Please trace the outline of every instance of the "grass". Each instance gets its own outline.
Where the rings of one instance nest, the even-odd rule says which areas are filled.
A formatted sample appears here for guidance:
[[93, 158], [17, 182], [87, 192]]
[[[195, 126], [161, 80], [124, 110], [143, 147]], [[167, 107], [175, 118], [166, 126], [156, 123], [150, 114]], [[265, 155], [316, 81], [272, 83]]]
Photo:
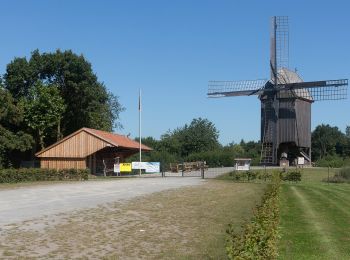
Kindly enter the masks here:
[[[315, 169], [306, 169], [302, 170], [302, 182], [298, 184], [283, 183], [281, 197], [281, 220], [280, 224], [281, 230], [281, 238], [279, 246], [280, 259], [350, 259], [350, 184], [329, 184], [320, 181], [328, 177], [328, 168], [317, 168]], [[330, 177], [334, 174], [336, 170], [330, 170]]]
[[111, 204], [54, 217], [48, 217], [25, 222], [2, 231], [0, 238], [0, 256], [12, 255], [16, 258], [28, 257], [37, 259], [58, 258], [135, 259], [226, 259], [225, 244], [227, 223], [235, 223], [238, 231], [242, 223], [252, 216], [252, 209], [259, 201], [266, 185], [250, 183], [236, 183], [218, 180], [208, 180], [202, 185], [161, 192], [143, 197], [139, 197], [128, 202]]

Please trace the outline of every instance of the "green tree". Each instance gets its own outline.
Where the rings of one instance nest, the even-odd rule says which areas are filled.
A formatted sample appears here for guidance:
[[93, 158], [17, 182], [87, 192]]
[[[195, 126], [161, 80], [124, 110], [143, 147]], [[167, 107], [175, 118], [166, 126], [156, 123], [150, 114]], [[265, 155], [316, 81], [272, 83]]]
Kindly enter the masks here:
[[31, 149], [33, 142], [32, 136], [21, 131], [17, 131], [15, 130], [18, 125], [22, 123], [23, 117], [23, 112], [20, 107], [16, 106], [12, 97], [10, 93], [3, 88], [0, 82], [0, 167], [8, 167], [14, 164], [9, 157], [12, 152], [17, 150], [23, 152], [27, 150]]
[[346, 128], [345, 133], [347, 138], [350, 138], [350, 126], [346, 126]]
[[207, 119], [197, 118], [198, 119], [193, 119], [189, 125], [185, 124], [185, 126], [174, 130], [172, 133], [172, 137], [180, 143], [180, 155], [184, 157], [188, 156], [189, 154], [214, 150], [220, 148], [220, 145], [218, 141], [219, 133], [214, 124]]
[[45, 145], [45, 139], [55, 126], [57, 130], [57, 139], [60, 139], [62, 136], [60, 129], [61, 122], [62, 116], [65, 110], [65, 106], [63, 98], [60, 96], [59, 91], [57, 87], [53, 85], [47, 86], [42, 85], [41, 82], [37, 82], [34, 88], [31, 88], [28, 98], [22, 99], [22, 103], [24, 108], [24, 121], [29, 128], [33, 130], [38, 139], [41, 149], [44, 149]]
[[88, 127], [111, 131], [113, 127], [120, 127], [119, 119], [119, 115], [123, 108], [120, 104], [117, 96], [107, 91], [105, 85], [98, 81], [97, 77], [92, 70], [91, 65], [82, 55], [77, 55], [69, 50], [63, 52], [59, 50], [53, 53], [41, 53], [36, 49], [32, 54], [29, 60], [25, 58], [16, 58], [8, 65], [4, 78], [4, 85], [16, 99], [23, 98], [28, 98], [31, 94], [31, 89], [40, 81], [42, 85], [53, 85], [57, 86], [67, 108], [63, 114], [62, 123], [62, 131], [65, 136], [82, 127]]
[[325, 125], [323, 124], [316, 127], [312, 134], [312, 154], [313, 158], [321, 159], [326, 156], [331, 155], [335, 155], [337, 154], [343, 157], [344, 153], [344, 149], [346, 145], [346, 141], [345, 136], [337, 127], [331, 127], [329, 124]]

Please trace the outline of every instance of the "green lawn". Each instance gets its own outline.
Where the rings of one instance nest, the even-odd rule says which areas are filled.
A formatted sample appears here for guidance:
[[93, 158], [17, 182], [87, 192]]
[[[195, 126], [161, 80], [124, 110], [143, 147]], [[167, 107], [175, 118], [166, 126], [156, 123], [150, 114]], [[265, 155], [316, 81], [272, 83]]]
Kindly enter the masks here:
[[[328, 184], [320, 181], [328, 176], [328, 169], [305, 169], [302, 173], [302, 182], [298, 184], [283, 184], [281, 196], [281, 236], [279, 248], [280, 255], [280, 259], [350, 259], [350, 184]], [[335, 170], [331, 170], [330, 177], [334, 174]]]

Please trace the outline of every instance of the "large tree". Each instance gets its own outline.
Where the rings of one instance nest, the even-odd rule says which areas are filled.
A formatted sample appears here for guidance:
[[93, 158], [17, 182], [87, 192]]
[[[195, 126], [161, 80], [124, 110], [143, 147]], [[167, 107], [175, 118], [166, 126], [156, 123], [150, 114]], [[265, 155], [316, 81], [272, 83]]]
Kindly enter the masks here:
[[124, 109], [120, 104], [117, 97], [108, 91], [103, 83], [99, 82], [96, 76], [92, 70], [91, 64], [85, 59], [83, 55], [78, 55], [69, 50], [63, 52], [59, 50], [53, 53], [41, 53], [37, 50], [32, 53], [29, 61], [25, 58], [16, 58], [8, 65], [4, 78], [4, 85], [16, 99], [25, 98], [30, 98], [31, 91], [39, 81], [43, 85], [56, 85], [66, 107], [62, 120], [62, 131], [65, 136], [82, 127], [88, 127], [111, 131], [113, 127], [118, 126], [119, 113]]
[[312, 157], [315, 159], [321, 159], [326, 156], [332, 155], [336, 155], [344, 156], [344, 149], [346, 146], [346, 139], [344, 134], [336, 127], [331, 127], [329, 124], [325, 125], [323, 124], [316, 127], [312, 134]]

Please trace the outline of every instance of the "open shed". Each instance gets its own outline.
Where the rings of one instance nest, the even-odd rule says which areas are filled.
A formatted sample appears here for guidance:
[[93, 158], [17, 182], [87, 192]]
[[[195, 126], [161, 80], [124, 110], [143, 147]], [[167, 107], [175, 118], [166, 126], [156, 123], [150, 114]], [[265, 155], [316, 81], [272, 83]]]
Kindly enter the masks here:
[[[77, 131], [35, 154], [40, 160], [40, 168], [59, 169], [66, 169], [70, 168], [79, 169], [90, 169], [92, 174], [97, 174], [102, 173], [105, 167], [106, 163], [111, 165], [106, 166], [112, 168], [115, 161], [118, 157], [118, 161], [123, 162], [128, 157], [139, 152], [139, 143], [125, 136], [99, 130], [87, 128], [82, 128]], [[142, 144], [141, 149], [143, 151], [151, 151], [152, 149]]]

